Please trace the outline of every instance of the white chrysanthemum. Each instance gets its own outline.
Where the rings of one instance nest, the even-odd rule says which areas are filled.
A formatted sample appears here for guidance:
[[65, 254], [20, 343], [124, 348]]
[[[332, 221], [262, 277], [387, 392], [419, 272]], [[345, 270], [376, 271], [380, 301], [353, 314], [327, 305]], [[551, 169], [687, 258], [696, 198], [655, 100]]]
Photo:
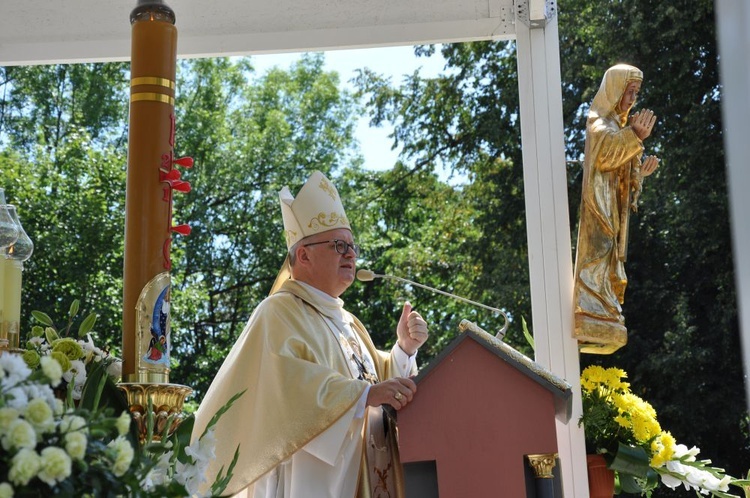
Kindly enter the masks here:
[[121, 436], [108, 443], [108, 447], [113, 449], [115, 453], [112, 470], [115, 476], [119, 477], [125, 474], [128, 470], [132, 462], [134, 456], [134, 452], [133, 448], [128, 440]]
[[8, 478], [15, 486], [25, 486], [32, 478], [36, 477], [41, 466], [41, 458], [33, 449], [22, 449], [12, 458]]
[[65, 449], [73, 460], [83, 460], [86, 451], [88, 439], [84, 433], [80, 431], [66, 433], [64, 438], [65, 444]]
[[26, 364], [20, 355], [6, 354], [0, 356], [0, 370], [4, 370], [4, 375], [0, 383], [3, 387], [7, 387], [15, 385], [27, 379], [31, 373], [31, 369]]
[[42, 372], [49, 378], [52, 386], [55, 387], [59, 385], [62, 379], [63, 371], [62, 373], [62, 368], [58, 362], [50, 356], [42, 356], [41, 361], [40, 359]]
[[15, 420], [19, 417], [20, 413], [17, 409], [10, 407], [2, 407], [0, 410], [0, 435], [6, 432], [11, 422]]
[[60, 423], [60, 432], [64, 434], [64, 433], [76, 431], [81, 431], [85, 434], [89, 433], [88, 432], [87, 423], [85, 419], [80, 416], [76, 415], [64, 415]]
[[12, 498], [14, 495], [14, 490], [12, 486], [8, 483], [6, 482], [2, 482], [4, 483], [0, 483], [0, 498]]
[[30, 422], [37, 432], [37, 434], [41, 434], [52, 431], [55, 425], [52, 408], [48, 404], [46, 400], [42, 398], [35, 398], [30, 401], [27, 406], [24, 415], [25, 419]]
[[39, 479], [51, 486], [53, 486], [57, 483], [62, 481], [71, 475], [72, 467], [72, 460], [65, 450], [61, 448], [52, 446], [48, 446], [42, 450], [40, 455], [41, 459], [41, 466], [38, 475]]
[[6, 391], [6, 406], [18, 409], [19, 411], [23, 412], [29, 400], [25, 389], [21, 386], [16, 385]]
[[24, 388], [28, 398], [29, 399], [41, 398], [45, 400], [49, 406], [54, 407], [56, 398], [52, 389], [48, 384], [43, 384], [33, 383], [35, 384], [25, 385]]
[[22, 418], [18, 418], [9, 424], [7, 431], [2, 435], [2, 445], [3, 449], [8, 450], [15, 448], [21, 449], [26, 448], [33, 449], [37, 443], [37, 435], [32, 425]]
[[131, 416], [128, 411], [123, 411], [117, 420], [116, 425], [119, 435], [122, 436], [126, 435], [129, 431], [131, 422]]

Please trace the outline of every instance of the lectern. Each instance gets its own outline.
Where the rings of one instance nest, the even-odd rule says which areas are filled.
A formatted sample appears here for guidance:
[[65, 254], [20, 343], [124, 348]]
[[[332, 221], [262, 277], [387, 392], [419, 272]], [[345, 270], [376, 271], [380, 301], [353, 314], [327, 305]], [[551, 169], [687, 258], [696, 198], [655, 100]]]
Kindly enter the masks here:
[[413, 401], [398, 413], [399, 448], [405, 474], [407, 498], [456, 498], [461, 497], [484, 498], [562, 498], [560, 482], [554, 470], [557, 448], [555, 417], [568, 422], [571, 409], [571, 386], [510, 346], [471, 323], [464, 321], [461, 325], [462, 332], [431, 362], [414, 378], [419, 388]]

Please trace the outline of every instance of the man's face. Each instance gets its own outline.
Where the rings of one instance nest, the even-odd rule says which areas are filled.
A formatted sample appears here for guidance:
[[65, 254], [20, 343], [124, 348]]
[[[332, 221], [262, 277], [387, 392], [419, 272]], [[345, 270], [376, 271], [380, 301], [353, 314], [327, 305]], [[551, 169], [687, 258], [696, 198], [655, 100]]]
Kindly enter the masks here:
[[346, 254], [340, 254], [336, 251], [334, 242], [318, 244], [318, 242], [340, 240], [350, 244], [354, 243], [353, 235], [349, 229], [336, 229], [317, 234], [305, 239], [304, 243], [308, 259], [308, 268], [309, 279], [308, 283], [334, 297], [338, 297], [354, 282], [356, 269], [356, 256], [351, 248], [347, 248]]

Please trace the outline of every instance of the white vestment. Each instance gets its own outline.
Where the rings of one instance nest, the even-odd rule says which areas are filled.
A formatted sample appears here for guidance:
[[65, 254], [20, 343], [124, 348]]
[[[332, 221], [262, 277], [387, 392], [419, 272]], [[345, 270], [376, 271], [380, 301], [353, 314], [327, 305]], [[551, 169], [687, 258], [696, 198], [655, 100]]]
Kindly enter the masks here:
[[[255, 482], [234, 496], [238, 498], [348, 498], [356, 496], [363, 442], [367, 441], [368, 462], [370, 462], [370, 479], [376, 489], [386, 490], [393, 477], [393, 472], [387, 467], [391, 462], [391, 456], [385, 447], [383, 413], [381, 407], [367, 407], [365, 402], [369, 391], [368, 387], [353, 407], [335, 423]], [[368, 372], [376, 372], [373, 359], [352, 329], [350, 315], [343, 310], [343, 301], [332, 297], [306, 284], [299, 283], [322, 300], [338, 305], [340, 312], [334, 318], [324, 317], [330, 333], [336, 337], [346, 357], [350, 359], [350, 371], [352, 378], [357, 378], [360, 373], [352, 354], [355, 347]], [[408, 377], [415, 368], [415, 355], [410, 357], [396, 344], [389, 353], [401, 376]]]

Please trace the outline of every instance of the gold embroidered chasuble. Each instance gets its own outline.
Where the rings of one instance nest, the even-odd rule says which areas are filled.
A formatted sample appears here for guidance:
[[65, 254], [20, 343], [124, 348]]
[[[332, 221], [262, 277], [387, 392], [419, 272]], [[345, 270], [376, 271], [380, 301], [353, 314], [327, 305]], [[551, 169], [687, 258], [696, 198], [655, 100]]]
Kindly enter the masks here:
[[[217, 443], [216, 456], [208, 475], [215, 475], [222, 466], [226, 469], [233, 458], [236, 445], [240, 445], [239, 458], [230, 483], [225, 492], [230, 495], [239, 492], [282, 463], [331, 426], [354, 407], [366, 388], [367, 382], [354, 378], [338, 336], [331, 330], [330, 319], [333, 315], [330, 305], [295, 280], [287, 280], [278, 292], [264, 300], [256, 309], [216, 376], [196, 415], [193, 440], [201, 435], [213, 414], [232, 396], [243, 390], [247, 390], [222, 417], [214, 430]], [[350, 319], [351, 327], [374, 361], [378, 379], [386, 379], [400, 374], [390, 354], [379, 351], [375, 348], [366, 330], [356, 317], [345, 312]], [[375, 474], [364, 456], [361, 460], [358, 497], [369, 498], [378, 484], [369, 478]], [[396, 487], [392, 497], [403, 496], [403, 483], [395, 438], [395, 426], [387, 434], [391, 450]]]

